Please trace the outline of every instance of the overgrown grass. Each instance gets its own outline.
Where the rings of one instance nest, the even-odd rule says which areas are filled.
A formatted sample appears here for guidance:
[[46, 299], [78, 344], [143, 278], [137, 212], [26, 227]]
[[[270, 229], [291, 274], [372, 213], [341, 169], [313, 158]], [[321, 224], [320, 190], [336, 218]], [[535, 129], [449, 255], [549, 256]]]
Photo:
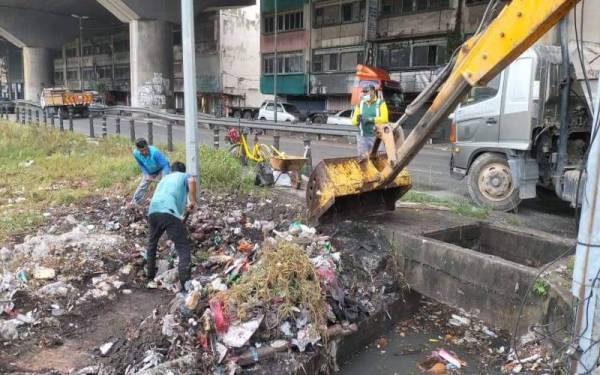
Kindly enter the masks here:
[[490, 213], [490, 209], [486, 207], [477, 206], [467, 199], [461, 198], [443, 198], [434, 196], [426, 193], [411, 190], [403, 196], [401, 200], [408, 202], [429, 204], [448, 208], [450, 211], [462, 216], [471, 217], [479, 219], [486, 219]]
[[[201, 144], [198, 151], [199, 155], [200, 175], [200, 183], [203, 190], [217, 191], [222, 190], [234, 190], [243, 193], [248, 193], [254, 189], [254, 176], [253, 171], [249, 168], [243, 167], [241, 163], [228, 152], [222, 149], [215, 149]], [[179, 160], [185, 162], [185, 151], [181, 148], [177, 146], [170, 160]]]
[[[27, 127], [0, 121], [0, 195], [0, 210], [3, 214], [0, 220], [0, 244], [10, 235], [24, 232], [42, 222], [42, 208], [72, 204], [89, 195], [116, 194], [132, 195], [140, 173], [131, 155], [131, 143], [126, 139], [114, 137], [98, 140], [89, 140], [82, 135], [59, 131], [51, 128], [31, 126]], [[207, 147], [200, 147], [199, 154], [201, 169], [201, 188], [205, 190], [233, 190], [248, 193], [253, 187], [253, 179], [249, 172], [224, 150], [214, 150]], [[177, 148], [175, 152], [168, 155], [169, 159], [185, 161], [183, 149]]]

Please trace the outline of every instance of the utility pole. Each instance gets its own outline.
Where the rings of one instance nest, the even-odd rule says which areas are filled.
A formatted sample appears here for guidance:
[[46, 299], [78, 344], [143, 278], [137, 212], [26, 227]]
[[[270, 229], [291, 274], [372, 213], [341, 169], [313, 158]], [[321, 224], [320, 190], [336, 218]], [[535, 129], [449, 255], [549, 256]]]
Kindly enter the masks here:
[[578, 346], [578, 351], [574, 354], [580, 358], [574, 361], [571, 369], [573, 374], [590, 374], [595, 372], [600, 353], [600, 286], [600, 223], [600, 135], [596, 134], [600, 131], [600, 85], [598, 85], [598, 93], [595, 100], [591, 145], [586, 165], [587, 178], [582, 199], [582, 206], [577, 243], [577, 248], [572, 288], [572, 293], [577, 299], [577, 311], [575, 331], [579, 340], [574, 344]]
[[199, 172], [197, 146], [197, 96], [196, 75], [195, 52], [194, 11], [194, 7], [193, 0], [181, 0], [182, 41], [183, 53], [184, 98], [185, 122], [186, 167], [187, 172], [195, 178], [198, 187], [197, 194], [199, 195], [200, 191], [199, 184]]
[[82, 16], [75, 14], [70, 15], [78, 20], [79, 22], [79, 74], [80, 90], [83, 91], [83, 45], [82, 47], [83, 42], [82, 37], [83, 39], [83, 20], [90, 18], [86, 16]]
[[273, 0], [274, 2], [274, 76], [273, 74], [274, 79], [273, 83], [274, 101], [274, 120], [277, 124], [278, 103], [277, 98], [277, 88], [278, 66], [278, 48], [277, 44], [278, 40], [278, 13], [277, 0]]

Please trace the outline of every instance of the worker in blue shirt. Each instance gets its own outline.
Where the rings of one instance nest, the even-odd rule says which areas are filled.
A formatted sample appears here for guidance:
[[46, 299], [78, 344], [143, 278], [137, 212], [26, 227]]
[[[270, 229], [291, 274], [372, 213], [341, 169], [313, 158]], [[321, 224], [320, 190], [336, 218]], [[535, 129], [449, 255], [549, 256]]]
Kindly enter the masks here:
[[185, 290], [185, 282], [190, 279], [190, 265], [191, 259], [188, 235], [183, 219], [185, 211], [194, 209], [196, 196], [196, 181], [194, 177], [186, 173], [185, 163], [180, 162], [174, 162], [171, 167], [172, 172], [161, 179], [156, 188], [149, 206], [149, 242], [147, 250], [147, 276], [150, 281], [154, 279], [156, 272], [156, 255], [158, 242], [165, 230], [169, 238], [174, 244], [179, 260], [178, 267], [181, 290]]
[[142, 177], [133, 197], [131, 204], [135, 205], [139, 205], [144, 198], [145, 193], [149, 186], [158, 176], [162, 172], [163, 177], [170, 173], [169, 161], [156, 147], [149, 145], [145, 139], [140, 138], [135, 141], [135, 147], [133, 151], [133, 156], [139, 166], [142, 173]]

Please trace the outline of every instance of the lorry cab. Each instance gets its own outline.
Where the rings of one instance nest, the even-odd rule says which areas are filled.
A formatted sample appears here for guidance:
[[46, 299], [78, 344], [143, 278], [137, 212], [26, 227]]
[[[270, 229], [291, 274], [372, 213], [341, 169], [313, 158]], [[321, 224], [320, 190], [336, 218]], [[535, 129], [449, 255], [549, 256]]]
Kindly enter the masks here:
[[353, 107], [359, 104], [362, 94], [362, 90], [365, 86], [372, 85], [379, 89], [380, 96], [387, 104], [390, 120], [390, 122], [394, 122], [400, 118], [404, 110], [404, 99], [402, 91], [400, 87], [400, 83], [391, 79], [389, 74], [386, 70], [366, 65], [359, 64], [356, 69], [356, 73], [353, 85], [352, 92], [351, 103]]
[[[499, 74], [481, 87], [473, 87], [452, 116], [451, 140], [452, 148], [450, 171], [453, 176], [459, 179], [467, 177], [467, 186], [470, 196], [475, 202], [500, 210], [513, 210], [522, 200], [536, 197], [536, 186], [540, 184], [561, 193], [563, 189], [557, 188], [554, 170], [557, 163], [557, 140], [560, 129], [559, 111], [560, 79], [559, 71], [561, 60], [560, 47], [540, 46], [530, 48]], [[570, 139], [576, 131], [576, 123], [587, 122], [576, 115], [577, 104], [570, 99], [569, 105]], [[586, 139], [585, 126], [580, 126], [581, 139]], [[577, 155], [568, 155], [572, 164], [576, 164]]]

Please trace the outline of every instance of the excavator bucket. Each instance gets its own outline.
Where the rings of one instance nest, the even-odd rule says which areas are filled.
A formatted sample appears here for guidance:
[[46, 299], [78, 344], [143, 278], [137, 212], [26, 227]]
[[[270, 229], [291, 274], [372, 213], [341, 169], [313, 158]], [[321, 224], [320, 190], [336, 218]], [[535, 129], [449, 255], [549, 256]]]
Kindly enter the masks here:
[[381, 173], [387, 163], [387, 155], [381, 154], [375, 158], [362, 160], [356, 157], [329, 159], [321, 161], [316, 167], [311, 175], [307, 187], [306, 195], [309, 218], [312, 222], [324, 222], [338, 217], [343, 218], [360, 216], [376, 212], [394, 209], [396, 201], [410, 189], [412, 185], [410, 176], [406, 168], [390, 183], [383, 187]]

